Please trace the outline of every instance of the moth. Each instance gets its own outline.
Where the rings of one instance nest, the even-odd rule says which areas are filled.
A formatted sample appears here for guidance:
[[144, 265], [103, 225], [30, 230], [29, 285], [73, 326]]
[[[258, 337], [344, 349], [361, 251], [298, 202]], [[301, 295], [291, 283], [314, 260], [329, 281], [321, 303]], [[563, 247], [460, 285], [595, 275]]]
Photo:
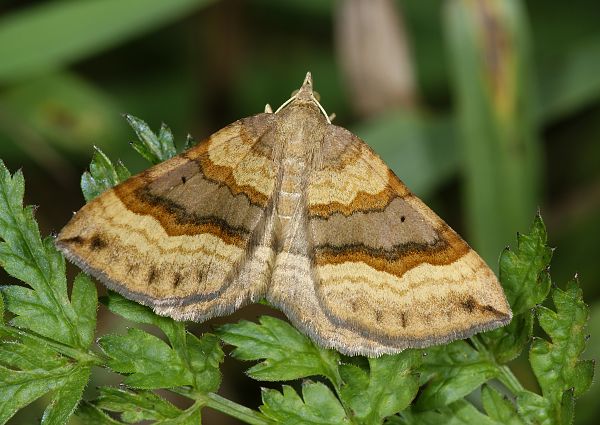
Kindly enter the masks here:
[[286, 314], [292, 324], [322, 346], [350, 355], [377, 355], [448, 342], [507, 324], [513, 316], [497, 278], [475, 251], [417, 197], [399, 179], [367, 144], [344, 128], [332, 124], [313, 91], [310, 72], [299, 90], [275, 112], [267, 111], [232, 123], [192, 148], [129, 179], [97, 197], [79, 210], [57, 236], [56, 245], [68, 259], [115, 291], [176, 320], [204, 321], [212, 317], [225, 315], [263, 298]]

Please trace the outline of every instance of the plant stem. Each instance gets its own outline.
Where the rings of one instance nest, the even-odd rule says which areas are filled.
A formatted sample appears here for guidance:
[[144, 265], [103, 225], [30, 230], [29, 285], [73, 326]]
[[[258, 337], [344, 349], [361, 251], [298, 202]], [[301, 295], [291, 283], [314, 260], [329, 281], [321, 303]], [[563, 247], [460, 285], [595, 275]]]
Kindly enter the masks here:
[[498, 368], [500, 372], [500, 376], [497, 378], [515, 395], [516, 395], [525, 390], [525, 389], [512, 372], [509, 367], [504, 365], [505, 366], [499, 366]]
[[496, 367], [499, 373], [498, 379], [515, 395], [525, 390], [524, 388], [512, 372], [508, 366], [498, 364], [495, 358], [488, 350], [484, 343], [476, 335], [470, 338], [477, 351], [486, 356], [489, 361]]
[[50, 347], [64, 355], [72, 358], [80, 362], [100, 366], [104, 366], [105, 362], [101, 357], [91, 351], [85, 352], [79, 349], [55, 342], [47, 338], [38, 336], [29, 332], [21, 331], [11, 327], [0, 324], [0, 330], [14, 337], [33, 340], [37, 342]]
[[205, 406], [207, 406], [253, 425], [272, 425], [271, 421], [267, 419], [264, 415], [256, 411], [243, 406], [214, 393], [210, 393], [206, 396], [208, 400]]
[[492, 361], [495, 363], [495, 361], [487, 349], [487, 347], [480, 340], [477, 336], [478, 335], [473, 335], [470, 339], [473, 345], [475, 346], [476, 350], [485, 355]]
[[171, 391], [184, 396], [195, 400], [206, 406], [240, 420], [248, 424], [255, 425], [272, 425], [273, 423], [261, 413], [227, 399], [215, 393], [209, 393], [207, 394], [197, 393], [184, 387], [172, 388]]

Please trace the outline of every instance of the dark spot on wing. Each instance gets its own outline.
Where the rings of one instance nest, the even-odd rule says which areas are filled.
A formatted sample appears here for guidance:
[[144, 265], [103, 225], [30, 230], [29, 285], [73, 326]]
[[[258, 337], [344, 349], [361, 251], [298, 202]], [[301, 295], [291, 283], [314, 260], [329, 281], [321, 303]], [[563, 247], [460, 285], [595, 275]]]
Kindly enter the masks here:
[[127, 270], [127, 274], [129, 274], [130, 275], [135, 273], [139, 268], [139, 264], [135, 263], [129, 263], [128, 266]]
[[100, 235], [96, 234], [89, 240], [90, 248], [91, 250], [96, 251], [106, 248], [108, 244], [105, 239], [103, 239]]
[[151, 266], [150, 269], [147, 280], [148, 284], [152, 284], [158, 277], [159, 273], [154, 266]]
[[63, 239], [58, 242], [64, 243], [84, 244], [84, 239], [80, 236], [75, 236], [75, 237]]
[[506, 315], [490, 305], [486, 305], [481, 308], [485, 311], [491, 312], [497, 315]]
[[174, 275], [173, 286], [174, 287], [176, 288], [180, 283], [182, 278], [181, 274], [178, 272], [177, 271]]
[[461, 307], [468, 311], [470, 313], [472, 313], [475, 309], [477, 306], [477, 304], [473, 297], [468, 297], [467, 299], [461, 302]]

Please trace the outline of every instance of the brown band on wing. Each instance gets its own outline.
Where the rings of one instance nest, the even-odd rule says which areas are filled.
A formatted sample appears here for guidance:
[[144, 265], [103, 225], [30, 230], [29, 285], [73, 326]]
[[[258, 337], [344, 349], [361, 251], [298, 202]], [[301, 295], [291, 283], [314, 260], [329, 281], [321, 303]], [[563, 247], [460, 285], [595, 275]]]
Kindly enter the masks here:
[[361, 243], [339, 246], [323, 245], [315, 247], [315, 257], [317, 265], [340, 264], [347, 262], [362, 262], [377, 270], [389, 273], [399, 277], [419, 264], [444, 265], [451, 264], [469, 252], [470, 248], [454, 231], [444, 224], [437, 231], [439, 237], [432, 243], [420, 243], [410, 242], [396, 245], [391, 249], [381, 249], [369, 247]]
[[391, 201], [397, 198], [403, 198], [412, 194], [407, 187], [399, 180], [391, 170], [389, 170], [388, 179], [388, 184], [383, 191], [373, 194], [367, 193], [362, 191], [358, 192], [353, 200], [348, 204], [343, 204], [339, 202], [333, 202], [325, 204], [308, 205], [309, 217], [315, 217], [326, 218], [336, 213], [342, 214], [345, 216], [349, 216], [357, 212], [364, 212], [383, 211], [389, 205]]
[[127, 182], [115, 187], [114, 192], [127, 209], [135, 214], [151, 216], [158, 221], [169, 236], [192, 235], [209, 233], [222, 239], [225, 243], [238, 246], [245, 246], [249, 236], [249, 231], [242, 227], [232, 227], [222, 218], [210, 216], [200, 216], [187, 212], [185, 208], [164, 197], [151, 193], [146, 182], [145, 173], [138, 175]]
[[218, 165], [212, 162], [209, 157], [206, 155], [197, 159], [196, 162], [200, 168], [205, 178], [213, 182], [227, 186], [231, 192], [233, 196], [240, 194], [245, 195], [252, 204], [263, 208], [266, 207], [269, 198], [264, 194], [256, 190], [252, 186], [246, 185], [238, 185], [233, 175], [232, 170], [228, 167]]
[[[268, 198], [265, 194], [258, 191], [249, 185], [240, 185], [236, 182], [233, 171], [230, 167], [218, 165], [211, 161], [208, 152], [211, 144], [217, 133], [201, 144], [197, 148], [184, 153], [184, 157], [196, 163], [204, 177], [212, 182], [227, 186], [233, 195], [244, 194], [252, 204], [264, 208], [268, 202]], [[238, 137], [244, 140], [245, 143], [253, 145], [263, 135], [251, 135], [244, 125], [239, 126], [240, 131]], [[219, 144], [224, 142], [217, 138]], [[264, 155], [263, 151], [260, 155]]]
[[[229, 167], [218, 165], [211, 161], [208, 152], [210, 145], [213, 141], [214, 135], [209, 138], [199, 143], [196, 148], [187, 151], [181, 154], [181, 157], [186, 159], [195, 165], [204, 178], [213, 183], [227, 187], [233, 196], [240, 194], [245, 195], [251, 204], [264, 208], [268, 201], [268, 197], [251, 186], [247, 185], [238, 185], [233, 175], [233, 170]], [[240, 137], [250, 138], [242, 128], [240, 131]], [[218, 143], [226, 143], [221, 140]]]
[[[240, 223], [232, 223], [228, 216], [209, 212], [211, 208], [203, 208], [203, 213], [195, 213], [189, 206], [195, 202], [190, 198], [195, 196], [192, 187], [198, 188], [198, 178], [227, 190], [221, 195], [223, 202], [227, 203], [235, 198], [242, 197], [248, 201], [247, 207], [256, 212], [265, 207], [269, 198], [249, 185], [238, 185], [234, 176], [234, 168], [218, 165], [211, 161], [209, 151], [212, 144], [225, 144], [236, 138], [242, 139], [244, 143], [253, 147], [268, 129], [266, 125], [259, 128], [255, 125], [244, 126], [242, 122], [236, 122], [200, 143], [193, 148], [174, 158], [148, 170], [114, 188], [114, 192], [127, 209], [137, 214], [149, 215], [158, 220], [169, 236], [192, 235], [209, 233], [220, 238], [226, 243], [242, 247], [247, 245], [250, 235], [250, 229]], [[180, 190], [187, 185], [192, 185], [187, 193]]]

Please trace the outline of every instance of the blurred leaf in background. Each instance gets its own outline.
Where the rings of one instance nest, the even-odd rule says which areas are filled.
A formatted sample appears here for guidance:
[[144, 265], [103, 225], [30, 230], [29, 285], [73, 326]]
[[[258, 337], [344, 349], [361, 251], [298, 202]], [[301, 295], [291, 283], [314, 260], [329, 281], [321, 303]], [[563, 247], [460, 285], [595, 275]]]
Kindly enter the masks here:
[[[409, 47], [409, 41], [400, 8], [396, 8], [393, 0], [348, 0], [337, 3], [335, 23], [336, 37], [336, 48], [342, 68], [346, 75], [347, 85], [352, 94], [351, 98], [354, 108], [361, 117], [373, 116], [395, 107], [410, 109], [416, 104], [416, 91], [413, 64]], [[379, 46], [375, 50], [372, 46]]]
[[509, 243], [507, 237], [524, 226], [539, 204], [540, 166], [540, 148], [534, 110], [536, 103], [528, 25], [521, 2], [517, 0], [496, 1], [492, 0], [469, 1], [465, 0], [450, 0], [447, 5], [446, 23], [455, 92], [463, 162], [462, 172], [465, 185], [466, 216], [473, 244], [487, 262], [492, 264], [499, 249]]
[[95, 144], [105, 148], [123, 139], [125, 133], [116, 120], [118, 102], [86, 79], [61, 69], [106, 50], [122, 44], [128, 40], [166, 24], [210, 3], [210, 0], [176, 0], [167, 2], [152, 0], [93, 0], [84, 2], [44, 2], [0, 17], [0, 87], [6, 87], [0, 93], [0, 153], [5, 158], [18, 157], [19, 152], [26, 154], [61, 181], [61, 170], [69, 167], [62, 151], [81, 154], [88, 152], [90, 145]]
[[97, 144], [105, 148], [116, 146], [125, 135], [113, 118], [119, 113], [111, 99], [91, 84], [75, 74], [67, 72], [59, 72], [37, 77], [27, 82], [15, 84], [0, 94], [0, 154], [6, 159], [17, 158], [24, 155], [34, 161], [61, 182], [77, 174], [65, 158], [66, 154], [86, 156], [91, 145]]
[[46, 2], [38, 6], [5, 17], [0, 23], [0, 57], [4, 58], [0, 64], [0, 82], [9, 83], [57, 69], [100, 52], [131, 38], [184, 15], [197, 7], [207, 5], [211, 0], [171, 0], [167, 2], [159, 0], [90, 0], [83, 2], [66, 1], [60, 2]]

